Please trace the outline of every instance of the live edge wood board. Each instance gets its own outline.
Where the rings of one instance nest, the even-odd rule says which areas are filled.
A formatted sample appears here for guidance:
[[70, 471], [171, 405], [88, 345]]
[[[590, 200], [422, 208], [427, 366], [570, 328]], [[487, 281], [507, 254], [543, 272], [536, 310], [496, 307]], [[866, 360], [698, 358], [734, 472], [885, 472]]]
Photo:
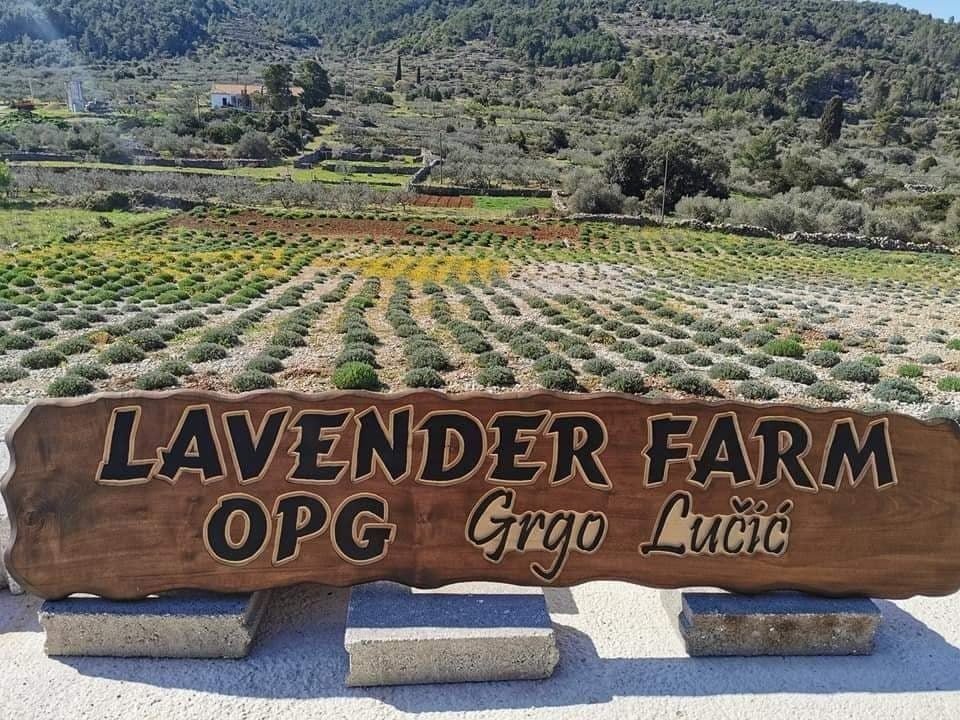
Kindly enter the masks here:
[[6, 567], [29, 591], [50, 598], [81, 591], [121, 600], [173, 589], [248, 591], [308, 581], [344, 586], [382, 578], [426, 588], [469, 579], [560, 586], [596, 579], [621, 579], [658, 587], [717, 586], [742, 592], [794, 589], [828, 595], [895, 597], [950, 594], [960, 588], [960, 438], [953, 422], [924, 423], [901, 415], [863, 416], [844, 409], [813, 410], [787, 406], [653, 401], [615, 394], [565, 395], [550, 393], [447, 396], [436, 392], [300, 394], [268, 391], [236, 396], [177, 390], [169, 393], [108, 394], [80, 400], [34, 402], [7, 438], [13, 459], [2, 488], [14, 530]]

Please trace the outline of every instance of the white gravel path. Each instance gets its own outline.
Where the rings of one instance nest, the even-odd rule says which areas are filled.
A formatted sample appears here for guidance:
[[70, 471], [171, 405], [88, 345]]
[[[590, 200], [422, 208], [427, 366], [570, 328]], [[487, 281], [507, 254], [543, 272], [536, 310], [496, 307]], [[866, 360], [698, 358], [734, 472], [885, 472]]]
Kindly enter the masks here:
[[[955, 718], [960, 712], [960, 596], [879, 603], [884, 616], [876, 653], [868, 658], [820, 658], [692, 659], [685, 657], [680, 639], [670, 628], [656, 591], [623, 583], [592, 583], [575, 588], [546, 590], [561, 649], [561, 662], [554, 677], [545, 681], [345, 690], [346, 656], [342, 645], [348, 591], [317, 586], [302, 586], [278, 592], [251, 655], [245, 660], [157, 660], [90, 658], [47, 659], [37, 618], [38, 599], [0, 592], [0, 715], [10, 719], [153, 718], [201, 719], [220, 718], [390, 718], [425, 713], [432, 717], [549, 718], [811, 718]], [[18, 412], [0, 405], [0, 430]]]

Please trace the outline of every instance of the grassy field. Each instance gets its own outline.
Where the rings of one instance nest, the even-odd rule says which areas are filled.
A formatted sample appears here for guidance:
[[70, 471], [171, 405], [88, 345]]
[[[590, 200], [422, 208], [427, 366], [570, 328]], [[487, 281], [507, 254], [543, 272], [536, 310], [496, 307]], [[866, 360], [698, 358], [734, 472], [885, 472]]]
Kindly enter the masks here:
[[319, 168], [307, 169], [299, 169], [286, 165], [266, 167], [249, 167], [221, 170], [217, 169], [172, 167], [152, 165], [132, 165], [98, 162], [39, 161], [10, 163], [14, 166], [34, 166], [54, 168], [80, 168], [106, 170], [121, 172], [159, 172], [224, 176], [239, 176], [268, 181], [290, 179], [298, 182], [351, 183], [363, 183], [368, 185], [398, 187], [407, 184], [409, 175], [394, 175], [382, 173], [354, 172], [340, 173]]
[[643, 394], [891, 408], [920, 416], [960, 413], [960, 316], [956, 308], [960, 263], [954, 256], [839, 249], [680, 230], [429, 213], [359, 213], [215, 208], [174, 215], [102, 214], [62, 210], [6, 211], [4, 227], [20, 227], [20, 246], [0, 252], [0, 395], [17, 399], [135, 388], [198, 387], [237, 391], [276, 386], [307, 391], [347, 388], [441, 387], [451, 391], [547, 388], [572, 391], [604, 389]]
[[115, 212], [104, 213], [79, 209], [47, 208], [42, 210], [7, 208], [0, 207], [0, 248], [20, 247], [54, 242], [67, 236], [91, 232], [102, 233], [111, 228], [120, 230], [151, 221], [166, 216], [166, 212], [157, 212], [138, 214]]

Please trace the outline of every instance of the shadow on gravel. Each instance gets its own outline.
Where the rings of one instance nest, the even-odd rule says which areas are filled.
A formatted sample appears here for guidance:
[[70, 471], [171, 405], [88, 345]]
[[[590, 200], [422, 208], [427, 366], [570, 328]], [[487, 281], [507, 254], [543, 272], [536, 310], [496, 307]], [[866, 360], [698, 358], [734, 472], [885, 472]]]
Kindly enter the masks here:
[[[301, 586], [276, 593], [256, 646], [245, 660], [131, 660], [107, 658], [60, 658], [80, 674], [159, 686], [244, 697], [279, 698], [372, 697], [405, 712], [424, 712], [551, 707], [603, 703], [620, 696], [697, 696], [763, 694], [901, 693], [960, 689], [960, 651], [892, 602], [878, 601], [884, 617], [873, 657], [762, 658], [701, 658], [671, 657], [615, 658], [599, 657], [591, 638], [578, 630], [555, 623], [562, 658], [553, 678], [541, 681], [507, 682], [372, 688], [344, 688], [348, 659], [342, 645], [348, 590], [317, 586]], [[650, 633], [671, 632], [665, 613], [662, 626], [650, 627]], [[571, 608], [560, 592], [555, 598], [558, 606]]]

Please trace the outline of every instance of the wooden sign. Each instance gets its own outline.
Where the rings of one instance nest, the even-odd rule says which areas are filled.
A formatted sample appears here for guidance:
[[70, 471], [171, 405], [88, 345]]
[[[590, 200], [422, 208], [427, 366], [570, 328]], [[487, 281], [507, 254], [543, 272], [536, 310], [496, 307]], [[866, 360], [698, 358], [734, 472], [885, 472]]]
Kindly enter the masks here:
[[960, 587], [960, 440], [954, 422], [924, 423], [901, 415], [865, 416], [841, 409], [819, 410], [731, 403], [661, 402], [609, 394], [577, 395], [546, 393], [450, 396], [422, 391], [393, 395], [360, 392], [311, 395], [267, 391], [238, 396], [182, 391], [123, 394], [34, 403], [9, 434], [12, 462], [2, 488], [14, 529], [6, 567], [27, 590], [49, 598], [82, 591], [112, 598], [133, 598], [171, 589], [248, 591], [309, 581], [344, 586], [382, 578], [427, 588], [470, 579], [534, 585], [569, 585], [593, 579], [621, 579], [658, 587], [715, 586], [742, 592], [794, 589], [829, 595], [892, 597], [951, 594]]

